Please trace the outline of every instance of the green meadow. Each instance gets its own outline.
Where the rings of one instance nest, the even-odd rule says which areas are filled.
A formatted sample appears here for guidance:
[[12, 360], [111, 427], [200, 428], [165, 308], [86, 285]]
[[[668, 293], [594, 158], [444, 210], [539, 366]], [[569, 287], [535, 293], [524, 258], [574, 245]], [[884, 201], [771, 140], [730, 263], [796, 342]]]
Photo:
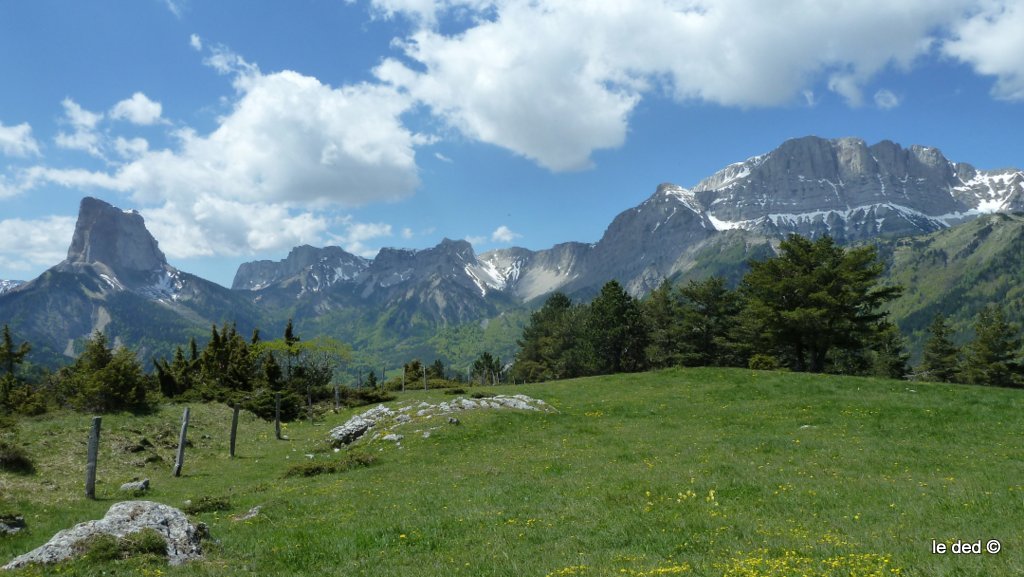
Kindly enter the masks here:
[[[30, 528], [21, 534], [0, 538], [0, 563], [38, 546], [62, 528], [101, 516], [114, 503], [125, 498], [117, 487], [136, 477], [150, 477], [153, 488], [144, 498], [182, 508], [186, 500], [220, 502], [225, 508], [191, 515], [211, 528], [204, 560], [175, 568], [149, 556], [102, 562], [82, 560], [58, 566], [21, 568], [10, 575], [281, 576], [640, 576], [679, 575], [731, 577], [1019, 576], [1024, 570], [1024, 391], [847, 377], [726, 369], [678, 369], [485, 390], [494, 393], [521, 393], [549, 402], [559, 412], [467, 411], [456, 426], [439, 417], [397, 426], [402, 443], [360, 440], [355, 450], [377, 457], [369, 466], [306, 477], [286, 474], [297, 465], [344, 460], [326, 441], [328, 431], [366, 407], [286, 425], [287, 440], [274, 440], [273, 424], [242, 414], [236, 458], [228, 458], [229, 407], [194, 404], [182, 477], [171, 477], [182, 405], [167, 405], [151, 416], [108, 415], [103, 418], [96, 502], [84, 499], [84, 469], [89, 416], [65, 413], [18, 421], [17, 439], [36, 463], [34, 474], [0, 473], [0, 513], [22, 513]], [[933, 554], [933, 540], [949, 547], [958, 540], [985, 545], [998, 539], [998, 554]], [[392, 406], [453, 399], [440, 391], [401, 393]], [[231, 518], [261, 505], [260, 515], [242, 522]]]

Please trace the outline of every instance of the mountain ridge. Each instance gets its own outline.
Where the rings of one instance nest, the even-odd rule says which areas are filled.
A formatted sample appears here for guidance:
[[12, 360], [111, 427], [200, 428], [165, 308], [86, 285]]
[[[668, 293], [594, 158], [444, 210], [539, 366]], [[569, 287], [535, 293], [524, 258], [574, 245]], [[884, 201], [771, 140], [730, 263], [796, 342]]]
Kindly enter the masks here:
[[[355, 256], [338, 247], [295, 246], [282, 261], [261, 260], [240, 265], [230, 290], [170, 266], [140, 214], [86, 196], [66, 259], [29, 283], [0, 285], [0, 323], [10, 323], [27, 339], [60, 356], [74, 356], [77, 344], [94, 330], [114, 330], [113, 338], [145, 348], [145, 354], [166, 354], [168, 348], [207, 333], [210, 325], [234, 321], [242, 333], [258, 327], [272, 335], [292, 317], [300, 330], [325, 331], [395, 362], [400, 354], [428, 355], [442, 345], [430, 345], [440, 329], [480, 324], [518, 310], [501, 324], [512, 327], [545, 296], [559, 290], [578, 299], [590, 298], [607, 280], [616, 279], [633, 294], [641, 297], [664, 281], [720, 274], [736, 281], [750, 258], [764, 258], [785, 234], [832, 235], [844, 243], [876, 242], [941, 231], [983, 215], [1024, 209], [1024, 173], [1016, 169], [985, 171], [948, 160], [937, 148], [918, 146], [903, 148], [888, 140], [869, 146], [863, 140], [808, 137], [787, 141], [773, 151], [728, 166], [688, 188], [664, 182], [646, 200], [616, 216], [596, 243], [567, 242], [539, 250], [511, 247], [477, 254], [468, 241], [446, 239], [426, 249], [384, 248], [372, 260]], [[507, 357], [514, 349], [514, 335], [495, 353]], [[459, 338], [480, 338], [470, 330]]]

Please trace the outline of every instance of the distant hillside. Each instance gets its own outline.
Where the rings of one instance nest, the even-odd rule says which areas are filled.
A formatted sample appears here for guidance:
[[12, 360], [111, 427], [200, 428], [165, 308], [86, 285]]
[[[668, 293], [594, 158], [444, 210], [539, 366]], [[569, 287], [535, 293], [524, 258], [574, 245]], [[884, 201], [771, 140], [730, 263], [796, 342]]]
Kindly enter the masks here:
[[904, 295], [892, 303], [889, 309], [901, 328], [911, 339], [915, 353], [919, 351], [927, 332], [928, 326], [937, 314], [945, 314], [962, 341], [973, 336], [972, 323], [977, 312], [988, 303], [1001, 303], [1010, 320], [1020, 323], [1024, 322], [1024, 214], [993, 214], [927, 235], [896, 240], [879, 245], [882, 255], [889, 264], [887, 275], [889, 281], [905, 287]]

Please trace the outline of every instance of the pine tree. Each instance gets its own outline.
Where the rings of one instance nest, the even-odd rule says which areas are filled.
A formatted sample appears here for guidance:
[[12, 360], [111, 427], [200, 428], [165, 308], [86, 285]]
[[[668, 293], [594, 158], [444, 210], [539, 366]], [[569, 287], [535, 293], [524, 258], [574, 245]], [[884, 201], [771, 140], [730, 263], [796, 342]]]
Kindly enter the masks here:
[[899, 287], [878, 286], [883, 267], [874, 247], [843, 249], [827, 236], [811, 241], [794, 233], [781, 243], [779, 256], [763, 261], [750, 261], [750, 270], [743, 279], [742, 290], [746, 298], [745, 314], [759, 325], [761, 333], [770, 344], [773, 351], [781, 354], [790, 368], [799, 371], [824, 372], [834, 351], [857, 351], [867, 348], [885, 317], [880, 307], [902, 293]]
[[739, 294], [726, 288], [724, 277], [711, 277], [702, 281], [691, 281], [679, 291], [681, 299], [679, 339], [685, 346], [682, 356], [684, 364], [703, 366], [725, 366], [736, 363], [736, 348], [732, 339], [741, 305]]
[[683, 353], [686, 343], [682, 336], [680, 322], [681, 313], [677, 295], [670, 283], [666, 279], [659, 287], [650, 293], [641, 306], [648, 329], [648, 343], [645, 351], [646, 363], [653, 368], [663, 368], [683, 364]]
[[0, 378], [0, 406], [6, 405], [10, 394], [18, 384], [17, 369], [24, 361], [32, 347], [25, 341], [16, 347], [9, 328], [5, 323], [3, 329], [2, 342], [0, 342], [0, 367], [4, 371]]
[[586, 363], [582, 334], [584, 313], [581, 307], [574, 305], [568, 297], [562, 293], [556, 292], [551, 295], [540, 309], [531, 314], [530, 320], [518, 341], [519, 348], [513, 368], [513, 375], [520, 380], [535, 382], [544, 380], [575, 377], [584, 374]]
[[929, 336], [924, 345], [922, 359], [921, 371], [927, 379], [939, 382], [956, 382], [960, 363], [960, 350], [951, 340], [952, 331], [943, 315], [938, 313], [929, 327]]
[[1018, 327], [1006, 321], [1002, 309], [996, 305], [988, 305], [978, 313], [975, 325], [975, 339], [968, 345], [965, 358], [963, 376], [968, 383], [998, 386], [1016, 386], [1021, 384], [1017, 359], [1021, 343], [1018, 333]]
[[638, 371], [644, 369], [645, 353], [647, 345], [647, 330], [637, 301], [625, 291], [617, 281], [611, 280], [603, 286], [600, 293], [589, 306], [587, 332], [586, 336], [592, 348], [595, 373], [602, 374]]

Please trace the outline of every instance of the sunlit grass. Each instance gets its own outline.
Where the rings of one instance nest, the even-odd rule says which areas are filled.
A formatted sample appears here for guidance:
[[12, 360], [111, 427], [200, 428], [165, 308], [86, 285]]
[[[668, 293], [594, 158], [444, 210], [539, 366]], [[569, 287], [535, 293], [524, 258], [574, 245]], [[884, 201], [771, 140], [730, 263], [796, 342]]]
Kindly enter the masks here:
[[[84, 500], [84, 455], [89, 416], [65, 415], [23, 422], [19, 437], [37, 464], [35, 476], [0, 474], [0, 512], [20, 511], [30, 524], [30, 533], [0, 539], [2, 561], [39, 545], [59, 529], [100, 516], [118, 499], [117, 486], [134, 477], [149, 476], [154, 489], [146, 498], [181, 507], [185, 499], [227, 498], [232, 509], [193, 516], [209, 525], [214, 539], [204, 561], [173, 569], [147, 559], [104, 564], [78, 563], [62, 567], [64, 574], [99, 575], [115, 566], [118, 575], [582, 575], [688, 575], [720, 577], [1024, 575], [1024, 540], [1019, 529], [1024, 510], [1024, 407], [1021, 391], [838, 377], [695, 368], [488, 390], [523, 393], [551, 402], [560, 412], [547, 414], [494, 411], [462, 413], [457, 427], [440, 418], [398, 426], [403, 443], [379, 442], [363, 447], [378, 457], [370, 466], [310, 477], [284, 476], [298, 461], [343, 459], [326, 444], [327, 431], [357, 411], [330, 414], [317, 424], [295, 423], [286, 428], [290, 441], [274, 441], [272, 424], [243, 417], [236, 460], [227, 456], [230, 408], [214, 405], [193, 407], [189, 449], [181, 479], [170, 476], [181, 407], [168, 407], [152, 417], [105, 416], [96, 503]], [[1001, 539], [999, 555], [961, 556], [931, 554], [931, 541], [986, 540]], [[418, 392], [402, 395], [392, 406], [452, 398]], [[262, 514], [246, 522], [230, 519], [261, 504]], [[143, 435], [155, 446], [148, 452], [129, 452]], [[135, 466], [151, 452], [164, 461]], [[33, 568], [14, 575], [57, 574]]]

